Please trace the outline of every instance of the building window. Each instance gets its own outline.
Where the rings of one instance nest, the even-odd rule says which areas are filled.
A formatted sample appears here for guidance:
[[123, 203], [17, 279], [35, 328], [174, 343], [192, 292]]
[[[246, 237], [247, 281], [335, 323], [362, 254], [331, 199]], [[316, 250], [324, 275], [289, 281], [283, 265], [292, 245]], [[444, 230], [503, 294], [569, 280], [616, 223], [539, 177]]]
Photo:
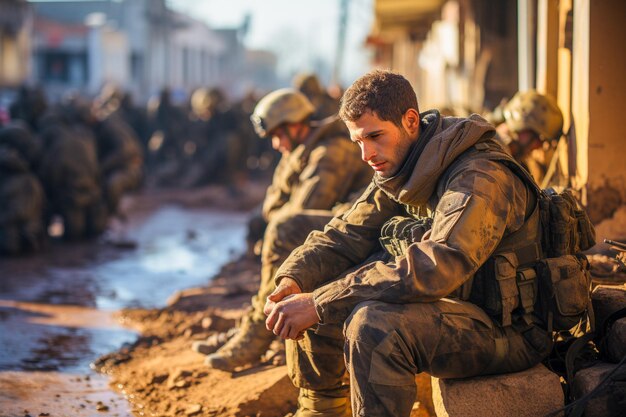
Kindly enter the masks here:
[[43, 81], [68, 83], [69, 79], [69, 54], [61, 52], [49, 52], [44, 54], [43, 59], [43, 72], [42, 77]]

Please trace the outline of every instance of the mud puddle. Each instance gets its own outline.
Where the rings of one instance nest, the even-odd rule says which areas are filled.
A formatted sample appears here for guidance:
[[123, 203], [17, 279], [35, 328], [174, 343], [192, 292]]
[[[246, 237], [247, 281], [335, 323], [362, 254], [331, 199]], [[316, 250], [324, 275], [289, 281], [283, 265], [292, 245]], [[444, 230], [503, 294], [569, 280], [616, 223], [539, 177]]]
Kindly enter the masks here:
[[124, 244], [116, 245], [99, 242], [76, 244], [53, 243], [46, 253], [34, 256], [0, 260], [0, 386], [0, 416], [48, 415], [53, 416], [131, 415], [125, 398], [108, 390], [106, 378], [91, 371], [88, 364], [100, 356], [136, 339], [135, 333], [122, 327], [112, 319], [113, 311], [126, 307], [161, 307], [175, 290], [206, 284], [222, 265], [240, 254], [244, 250], [246, 214], [230, 213], [168, 206], [133, 214], [125, 227], [118, 227], [108, 238]]

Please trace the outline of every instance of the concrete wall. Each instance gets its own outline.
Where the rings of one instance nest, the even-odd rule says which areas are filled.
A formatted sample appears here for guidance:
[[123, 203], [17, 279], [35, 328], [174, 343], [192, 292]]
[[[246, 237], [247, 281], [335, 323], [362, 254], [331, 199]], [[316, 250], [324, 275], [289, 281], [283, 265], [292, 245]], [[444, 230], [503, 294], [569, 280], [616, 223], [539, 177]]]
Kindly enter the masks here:
[[599, 232], [607, 235], [598, 237], [626, 238], [626, 143], [623, 124], [626, 101], [626, 49], [622, 41], [626, 38], [626, 27], [624, 19], [626, 15], [626, 2], [608, 0], [574, 1], [575, 7], [582, 3], [581, 7], [583, 11], [586, 3], [591, 3], [587, 9], [589, 13], [588, 102], [588, 121], [584, 121], [584, 115], [578, 115], [588, 127], [588, 164], [587, 181], [589, 212], [595, 222], [606, 221], [605, 225], [599, 228]]

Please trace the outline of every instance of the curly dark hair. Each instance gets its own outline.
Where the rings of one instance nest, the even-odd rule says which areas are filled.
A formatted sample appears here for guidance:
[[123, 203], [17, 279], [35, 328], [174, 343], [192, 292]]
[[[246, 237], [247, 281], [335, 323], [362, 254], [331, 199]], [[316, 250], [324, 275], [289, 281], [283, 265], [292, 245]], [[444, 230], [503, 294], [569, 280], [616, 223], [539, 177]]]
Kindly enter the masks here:
[[382, 120], [391, 122], [398, 126], [402, 126], [402, 117], [408, 109], [412, 108], [419, 112], [416, 95], [409, 81], [400, 74], [385, 70], [374, 70], [359, 78], [346, 90], [341, 99], [341, 106], [338, 114], [343, 121], [357, 121], [365, 112], [372, 111]]

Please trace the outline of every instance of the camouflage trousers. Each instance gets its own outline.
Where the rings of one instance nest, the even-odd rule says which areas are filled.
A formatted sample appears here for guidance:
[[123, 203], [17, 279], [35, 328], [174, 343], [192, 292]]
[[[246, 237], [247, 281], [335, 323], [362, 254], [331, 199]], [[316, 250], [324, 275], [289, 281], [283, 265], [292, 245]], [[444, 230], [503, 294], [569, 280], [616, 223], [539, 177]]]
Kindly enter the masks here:
[[287, 342], [287, 364], [290, 377], [297, 387], [310, 390], [347, 392], [344, 373], [348, 372], [353, 416], [409, 416], [416, 397], [415, 374], [422, 372], [441, 378], [459, 378], [518, 371], [532, 367], [548, 355], [551, 347], [551, 340], [547, 333], [534, 326], [519, 328], [512, 326], [504, 328], [495, 323], [484, 311], [475, 305], [457, 300], [443, 299], [433, 303], [393, 304], [371, 301], [358, 304], [344, 325], [321, 325], [315, 330], [306, 330], [304, 340]]
[[108, 217], [107, 209], [104, 202], [97, 201], [85, 207], [72, 206], [68, 205], [59, 209], [59, 213], [63, 219], [65, 231], [64, 232], [64, 238], [68, 240], [74, 240], [89, 237], [93, 237], [102, 233], [106, 228]]
[[10, 224], [0, 225], [0, 254], [16, 255], [21, 253], [40, 250], [44, 239], [44, 230], [41, 217], [27, 222], [21, 222], [18, 224]]
[[266, 317], [263, 310], [267, 297], [275, 290], [274, 275], [280, 266], [294, 249], [303, 244], [310, 232], [314, 230], [322, 230], [327, 223], [333, 218], [332, 212], [325, 210], [305, 210], [295, 213], [277, 214], [269, 223], [265, 231], [261, 255], [262, 262], [260, 287], [258, 292], [252, 299], [252, 310], [249, 314], [249, 318], [256, 323], [265, 322]]
[[142, 172], [140, 167], [134, 167], [130, 167], [122, 168], [110, 173], [107, 177], [105, 183], [105, 196], [108, 208], [111, 213], [116, 213], [120, 201], [124, 194], [125, 193], [136, 189], [140, 186], [142, 179]]

